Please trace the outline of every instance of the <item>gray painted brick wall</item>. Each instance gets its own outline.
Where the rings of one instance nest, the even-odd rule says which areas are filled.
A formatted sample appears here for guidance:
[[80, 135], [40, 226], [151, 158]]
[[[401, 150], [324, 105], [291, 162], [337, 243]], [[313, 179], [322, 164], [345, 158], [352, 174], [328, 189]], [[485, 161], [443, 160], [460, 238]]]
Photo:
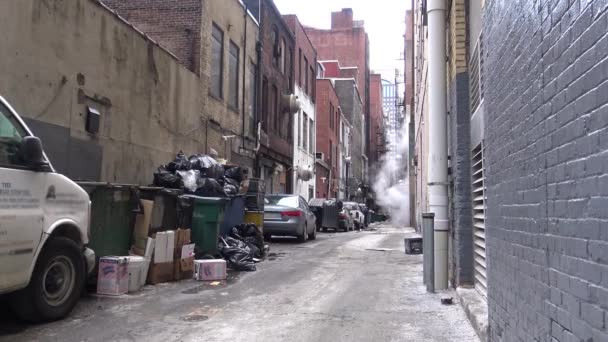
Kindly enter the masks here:
[[488, 298], [491, 341], [608, 341], [608, 41], [608, 0], [532, 0], [526, 1], [486, 1], [483, 23], [485, 106], [485, 124], [487, 203]]
[[452, 175], [451, 189], [450, 193], [452, 206], [450, 210], [450, 216], [453, 236], [452, 247], [452, 281], [456, 286], [467, 285], [472, 285], [474, 276], [473, 261], [472, 201], [471, 184], [471, 157], [470, 136], [471, 124], [470, 120], [468, 84], [469, 80], [468, 73], [458, 73], [450, 84], [449, 95], [449, 142], [450, 164]]

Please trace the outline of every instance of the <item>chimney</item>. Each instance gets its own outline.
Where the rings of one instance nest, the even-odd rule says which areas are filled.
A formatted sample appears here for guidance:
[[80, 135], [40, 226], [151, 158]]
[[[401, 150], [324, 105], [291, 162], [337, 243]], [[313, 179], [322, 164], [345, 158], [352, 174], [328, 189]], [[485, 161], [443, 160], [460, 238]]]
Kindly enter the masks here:
[[353, 28], [353, 13], [352, 8], [344, 8], [339, 12], [332, 12], [332, 17], [331, 19], [332, 23], [331, 25], [332, 29], [345, 28]]

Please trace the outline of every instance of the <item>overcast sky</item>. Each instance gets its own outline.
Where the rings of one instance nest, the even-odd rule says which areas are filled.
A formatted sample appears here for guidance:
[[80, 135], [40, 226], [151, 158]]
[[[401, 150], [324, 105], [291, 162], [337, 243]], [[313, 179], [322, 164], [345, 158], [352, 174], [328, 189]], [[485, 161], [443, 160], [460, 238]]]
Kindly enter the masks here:
[[364, 20], [370, 43], [370, 66], [373, 71], [382, 73], [383, 78], [394, 80], [394, 69], [398, 68], [403, 75], [403, 63], [402, 59], [405, 9], [409, 9], [410, 1], [406, 0], [274, 0], [282, 14], [296, 14], [304, 25], [327, 29], [331, 27], [331, 12], [339, 11], [343, 8], [353, 8], [354, 20]]

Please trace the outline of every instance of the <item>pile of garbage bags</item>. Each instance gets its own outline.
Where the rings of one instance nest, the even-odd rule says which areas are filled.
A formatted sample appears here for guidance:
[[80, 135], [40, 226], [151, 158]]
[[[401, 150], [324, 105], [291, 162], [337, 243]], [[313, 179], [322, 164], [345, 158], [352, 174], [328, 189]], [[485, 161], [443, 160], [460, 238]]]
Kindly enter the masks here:
[[154, 174], [153, 184], [156, 186], [175, 189], [182, 189], [187, 193], [205, 197], [229, 197], [239, 194], [243, 177], [242, 169], [237, 166], [225, 166], [220, 164], [213, 158], [209, 156], [200, 154], [188, 157], [181, 151], [176, 156], [175, 160], [159, 167]]
[[218, 247], [220, 253], [227, 262], [229, 267], [234, 270], [241, 271], [256, 271], [255, 259], [260, 259], [264, 257], [266, 252], [264, 244], [263, 236], [255, 224], [242, 224], [234, 227], [226, 238], [221, 240]]

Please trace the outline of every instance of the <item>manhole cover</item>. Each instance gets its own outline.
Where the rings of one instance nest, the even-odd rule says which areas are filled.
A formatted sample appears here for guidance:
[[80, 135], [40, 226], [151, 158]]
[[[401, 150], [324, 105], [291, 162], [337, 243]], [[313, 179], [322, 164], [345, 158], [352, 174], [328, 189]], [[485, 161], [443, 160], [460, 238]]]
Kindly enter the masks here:
[[208, 319], [208, 316], [200, 315], [187, 315], [189, 316], [185, 316], [181, 317], [182, 320], [188, 322], [197, 322], [204, 321]]

